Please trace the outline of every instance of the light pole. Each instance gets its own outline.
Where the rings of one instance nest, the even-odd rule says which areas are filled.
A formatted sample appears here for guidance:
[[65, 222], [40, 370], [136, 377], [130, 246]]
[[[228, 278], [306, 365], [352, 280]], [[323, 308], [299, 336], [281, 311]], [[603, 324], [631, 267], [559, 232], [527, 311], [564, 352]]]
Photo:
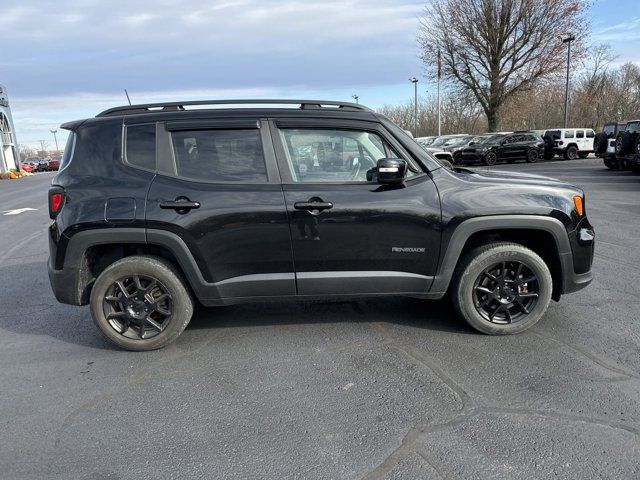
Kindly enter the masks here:
[[359, 103], [358, 99], [359, 101], [359, 96], [357, 94], [353, 94], [352, 96], [353, 100], [354, 98], [357, 105]]
[[565, 96], [564, 119], [564, 128], [567, 128], [568, 124], [568, 116], [569, 94], [569, 84], [570, 64], [571, 46], [571, 42], [575, 40], [575, 36], [569, 33], [569, 36], [562, 39], [563, 43], [567, 44], [568, 48], [567, 53], [567, 64], [566, 79]]
[[414, 86], [414, 136], [417, 136], [418, 114], [418, 107], [417, 100], [418, 102], [417, 86], [418, 80], [416, 77], [412, 77], [408, 79]]
[[50, 131], [54, 136], [54, 140], [56, 148], [56, 155], [58, 151], [59, 152], [58, 144], [57, 139], [56, 132], [57, 134], [57, 129], [53, 129], [55, 130], [50, 130]]

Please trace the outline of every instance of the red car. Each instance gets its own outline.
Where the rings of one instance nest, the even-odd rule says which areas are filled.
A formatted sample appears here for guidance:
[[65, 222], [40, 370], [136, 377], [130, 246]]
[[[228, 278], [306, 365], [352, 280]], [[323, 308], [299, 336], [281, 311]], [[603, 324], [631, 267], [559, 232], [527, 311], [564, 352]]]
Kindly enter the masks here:
[[33, 173], [34, 169], [34, 167], [29, 163], [21, 163], [21, 169], [29, 173]]
[[47, 170], [51, 171], [56, 170], [58, 170], [60, 166], [61, 157], [57, 156], [59, 157], [53, 157], [48, 161], [48, 165]]

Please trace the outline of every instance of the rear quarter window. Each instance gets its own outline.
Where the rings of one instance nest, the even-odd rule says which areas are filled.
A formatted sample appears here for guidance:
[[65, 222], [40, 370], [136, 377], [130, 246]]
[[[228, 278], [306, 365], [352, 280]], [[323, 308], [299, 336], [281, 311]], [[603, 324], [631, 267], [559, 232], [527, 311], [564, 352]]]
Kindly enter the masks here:
[[126, 127], [125, 154], [125, 158], [126, 162], [132, 165], [146, 169], [155, 171], [156, 167], [156, 124], [145, 124], [143, 125], [130, 125]]
[[76, 136], [75, 132], [70, 132], [64, 150], [63, 155], [60, 161], [59, 171], [65, 169], [71, 162], [73, 157], [74, 149], [75, 151]]

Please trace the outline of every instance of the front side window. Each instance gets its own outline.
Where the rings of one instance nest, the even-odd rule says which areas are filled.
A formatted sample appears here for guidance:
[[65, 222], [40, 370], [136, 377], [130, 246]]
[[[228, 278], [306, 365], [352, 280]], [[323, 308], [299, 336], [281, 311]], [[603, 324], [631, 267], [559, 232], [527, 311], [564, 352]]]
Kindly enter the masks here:
[[190, 179], [217, 182], [259, 183], [267, 181], [266, 167], [259, 130], [255, 129], [221, 130], [203, 130], [176, 131], [171, 134], [177, 172], [178, 176]]
[[156, 170], [156, 124], [145, 124], [143, 125], [131, 125], [126, 127], [126, 140], [125, 144], [126, 148], [125, 156], [127, 163], [147, 169]]
[[364, 131], [309, 129], [281, 129], [280, 134], [292, 178], [296, 182], [322, 183], [327, 182], [367, 182], [367, 171], [376, 166], [378, 160], [382, 158], [399, 158], [398, 154], [389, 147], [380, 136], [374, 133]]

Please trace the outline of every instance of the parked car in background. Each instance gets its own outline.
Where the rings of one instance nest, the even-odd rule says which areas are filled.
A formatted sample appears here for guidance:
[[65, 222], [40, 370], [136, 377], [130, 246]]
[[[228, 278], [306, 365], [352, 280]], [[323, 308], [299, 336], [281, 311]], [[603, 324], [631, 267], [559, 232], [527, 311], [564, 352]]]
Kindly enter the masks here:
[[616, 155], [616, 140], [619, 133], [624, 131], [626, 127], [626, 122], [608, 122], [603, 126], [603, 131], [597, 134], [594, 139], [594, 152], [598, 157], [602, 158], [604, 163], [607, 168], [617, 170], [625, 167], [624, 160], [619, 160]]
[[557, 129], [547, 130], [543, 136], [544, 144], [544, 159], [551, 159], [557, 154], [568, 160], [573, 160], [579, 158], [585, 158], [594, 151], [594, 143], [595, 133], [593, 129], [585, 128], [570, 128], [568, 129]]
[[25, 160], [25, 162], [21, 162], [20, 168], [26, 172], [31, 173], [33, 173], [34, 169], [33, 165], [31, 163], [27, 163]]
[[464, 149], [472, 145], [480, 143], [491, 137], [495, 134], [483, 134], [485, 135], [480, 135], [461, 137], [453, 143], [446, 146], [445, 150], [450, 152], [452, 156], [452, 164], [462, 164], [462, 153]]
[[523, 132], [504, 135], [499, 134], [489, 137], [481, 143], [471, 145], [462, 151], [462, 163], [467, 164], [481, 162], [487, 165], [494, 165], [499, 161], [504, 160], [508, 163], [513, 163], [520, 159], [524, 159], [529, 163], [533, 163], [537, 161], [544, 147], [543, 140], [533, 133]]
[[624, 162], [625, 166], [635, 172], [640, 172], [640, 120], [634, 120], [632, 121], [628, 121], [624, 130], [624, 131], [618, 133], [615, 145], [616, 156], [619, 161]]
[[22, 163], [25, 164], [29, 164], [32, 168], [34, 173], [35, 172], [42, 171], [42, 162], [44, 162], [43, 158], [38, 156], [31, 156], [33, 157], [29, 157]]
[[47, 166], [47, 170], [51, 171], [55, 171], [59, 169], [60, 165], [61, 157], [59, 156], [55, 156], [57, 157], [53, 157], [48, 161]]

